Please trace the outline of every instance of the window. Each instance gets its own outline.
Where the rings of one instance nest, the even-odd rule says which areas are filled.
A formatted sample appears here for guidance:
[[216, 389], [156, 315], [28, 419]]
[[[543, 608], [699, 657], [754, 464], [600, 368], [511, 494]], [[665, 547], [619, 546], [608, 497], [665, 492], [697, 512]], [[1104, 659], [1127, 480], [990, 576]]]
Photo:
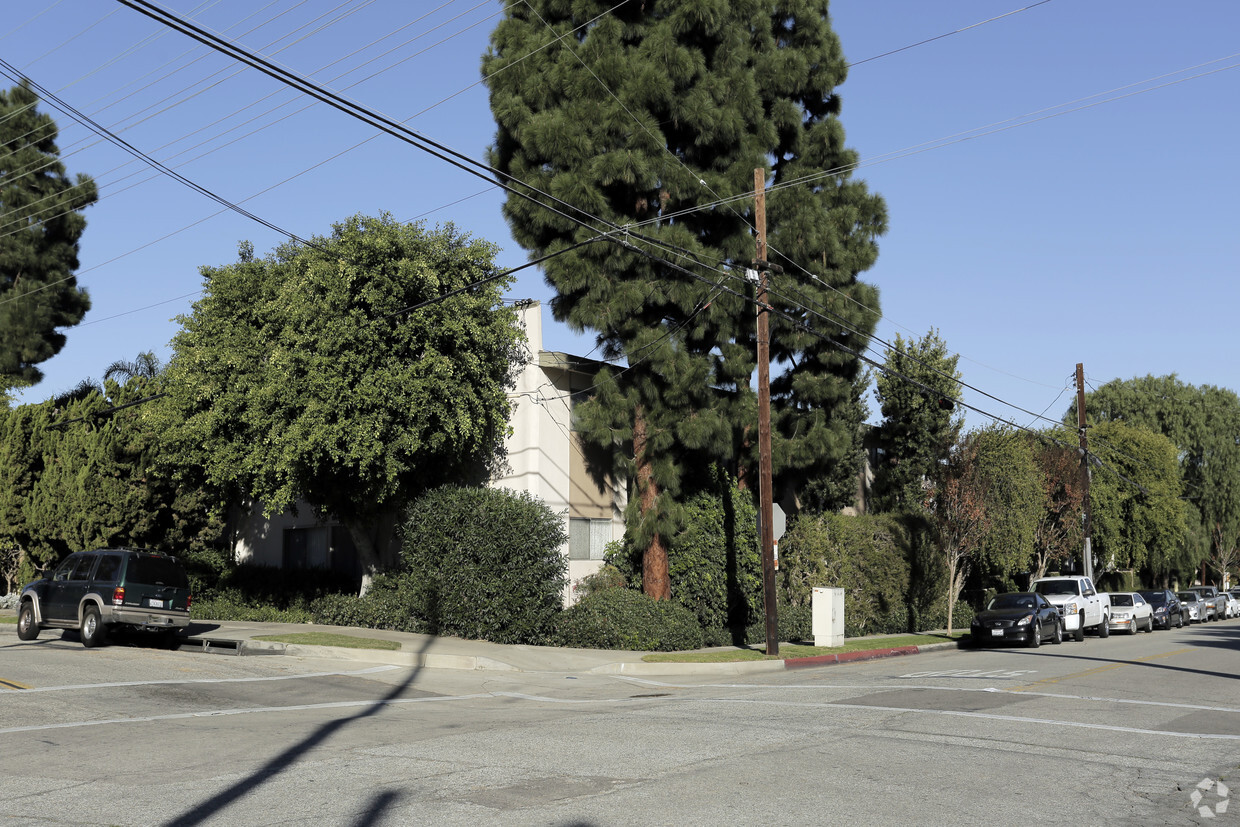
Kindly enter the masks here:
[[325, 569], [329, 568], [329, 528], [321, 526], [312, 527], [284, 529], [283, 567], [291, 569], [299, 569], [314, 568]]
[[569, 557], [573, 560], [603, 560], [606, 545], [611, 539], [611, 521], [606, 519], [570, 518], [569, 535]]
[[284, 529], [283, 567], [298, 569], [330, 569], [340, 573], [352, 576], [360, 575], [361, 571], [353, 541], [347, 529], [338, 526], [316, 526]]
[[97, 555], [84, 555], [80, 559], [69, 578], [71, 580], [88, 580], [92, 569], [97, 558]]
[[120, 570], [121, 556], [114, 554], [109, 554], [101, 557], [100, 564], [95, 576], [95, 580], [103, 582], [112, 582], [116, 580]]

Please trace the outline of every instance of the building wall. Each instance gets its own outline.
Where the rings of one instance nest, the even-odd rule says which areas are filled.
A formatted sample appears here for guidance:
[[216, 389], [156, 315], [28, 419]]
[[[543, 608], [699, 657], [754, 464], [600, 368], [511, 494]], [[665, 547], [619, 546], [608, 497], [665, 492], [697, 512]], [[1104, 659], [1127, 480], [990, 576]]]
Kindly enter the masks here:
[[581, 531], [579, 520], [597, 520], [594, 536], [614, 540], [623, 537], [623, 511], [626, 500], [624, 484], [611, 481], [600, 487], [590, 476], [583, 449], [572, 429], [572, 392], [587, 390], [593, 380], [588, 364], [563, 354], [543, 351], [541, 306], [533, 301], [520, 309], [527, 336], [527, 362], [513, 393], [514, 408], [507, 445], [509, 473], [492, 481], [493, 486], [528, 492], [541, 500], [553, 511], [563, 516], [565, 532], [571, 539], [560, 548], [569, 562], [569, 585], [565, 593], [566, 604], [573, 601], [573, 584], [602, 567], [602, 559], [574, 559], [572, 535]]

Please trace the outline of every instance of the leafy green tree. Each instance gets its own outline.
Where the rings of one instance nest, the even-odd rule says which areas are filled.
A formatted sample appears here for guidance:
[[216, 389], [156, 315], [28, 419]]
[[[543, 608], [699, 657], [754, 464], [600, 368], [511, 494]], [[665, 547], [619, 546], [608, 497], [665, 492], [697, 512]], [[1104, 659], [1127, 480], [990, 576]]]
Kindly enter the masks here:
[[940, 551], [947, 569], [948, 627], [950, 632], [955, 603], [971, 570], [982, 564], [989, 575], [1011, 588], [1013, 575], [1029, 563], [1033, 552], [1035, 528], [1043, 506], [1040, 476], [1027, 440], [1010, 428], [990, 427], [967, 433], [950, 452], [946, 461], [936, 464], [929, 477], [932, 484], [928, 504]]
[[[1198, 387], [1182, 382], [1174, 374], [1161, 377], [1150, 376], [1109, 382], [1086, 395], [1087, 420], [1093, 423], [1117, 421], [1165, 435], [1177, 448], [1184, 497], [1195, 507], [1188, 512], [1199, 519], [1183, 536], [1185, 545], [1178, 551], [1179, 571], [1187, 573], [1207, 559], [1220, 578], [1229, 558], [1240, 543], [1240, 407], [1240, 398], [1232, 390], [1206, 385]], [[1075, 402], [1065, 415], [1064, 422], [1074, 426], [1077, 416]], [[1105, 445], [1096, 445], [1091, 437], [1090, 448], [1100, 454]]]
[[873, 488], [874, 508], [880, 511], [920, 508], [923, 498], [923, 484], [930, 477], [933, 467], [944, 459], [958, 438], [964, 415], [954, 406], [961, 398], [960, 374], [957, 367], [959, 357], [951, 352], [936, 330], [932, 329], [919, 340], [907, 340], [897, 333], [884, 361], [884, 369], [876, 377], [875, 394], [883, 418], [875, 432], [879, 455]]
[[1175, 559], [1171, 552], [1183, 544], [1187, 528], [1185, 504], [1180, 499], [1181, 489], [1176, 447], [1167, 437], [1120, 421], [1099, 423], [1092, 429], [1090, 446], [1103, 463], [1093, 469], [1091, 485], [1092, 511], [1092, 542], [1094, 554], [1110, 568], [1147, 571], [1146, 582], [1166, 582]]
[[56, 559], [55, 552], [42, 547], [42, 538], [32, 526], [26, 515], [26, 505], [42, 471], [46, 459], [45, 442], [51, 411], [50, 402], [42, 405], [23, 405], [12, 409], [0, 408], [0, 541], [18, 549], [19, 567], [24, 563], [27, 575], [41, 563]]
[[986, 504], [984, 474], [979, 462], [979, 446], [977, 440], [967, 437], [951, 448], [946, 459], [934, 466], [931, 472], [927, 503], [936, 542], [946, 568], [947, 630], [951, 634], [955, 606], [966, 580], [980, 556], [993, 516]]
[[137, 378], [122, 384], [109, 380], [102, 391], [84, 381], [85, 392], [37, 405], [25, 405], [6, 412], [0, 423], [0, 482], [0, 544], [6, 540], [21, 551], [27, 570], [52, 564], [68, 552], [103, 546], [157, 547], [183, 556], [221, 546], [224, 529], [224, 496], [205, 481], [198, 469], [180, 464], [167, 448], [162, 434], [140, 404], [156, 391], [153, 379]]
[[1041, 578], [1053, 567], [1059, 567], [1080, 553], [1083, 545], [1083, 524], [1084, 490], [1081, 479], [1079, 453], [1070, 444], [1077, 436], [1065, 428], [1031, 439], [1030, 445], [1037, 468], [1042, 497], [1042, 507], [1034, 532], [1031, 580]]
[[[667, 540], [682, 524], [687, 471], [718, 460], [750, 480], [756, 446], [756, 406], [750, 382], [755, 363], [755, 313], [743, 280], [726, 269], [751, 263], [755, 253], [750, 207], [707, 204], [753, 192], [753, 169], [769, 169], [769, 256], [784, 267], [771, 292], [771, 304], [824, 334], [773, 318], [773, 447], [777, 487], [793, 488], [825, 476], [850, 477], [855, 468], [860, 366], [848, 350], [864, 349], [877, 319], [878, 293], [857, 277], [873, 264], [886, 222], [884, 202], [846, 174], [857, 156], [845, 147], [836, 88], [847, 70], [823, 0], [613, 4], [535, 0], [507, 7], [482, 64], [498, 129], [490, 157], [497, 170], [571, 206], [510, 196], [503, 209], [516, 241], [536, 255], [560, 253], [542, 266], [557, 294], [550, 305], [556, 318], [578, 331], [592, 331], [606, 358], [628, 359], [627, 369], [599, 376], [597, 392], [578, 406], [578, 426], [587, 439], [608, 447], [619, 444], [620, 469], [636, 484], [626, 524], [643, 553], [643, 588], [651, 597], [668, 598]], [[570, 249], [614, 225], [627, 225], [657, 246], [632, 235], [624, 246], [602, 241]], [[565, 216], [597, 216], [582, 226]]]
[[987, 530], [983, 536], [979, 551], [991, 575], [1007, 590], [1018, 588], [1013, 576], [1028, 571], [1033, 554], [1037, 526], [1044, 509], [1042, 477], [1029, 442], [1020, 432], [1006, 426], [992, 426], [975, 431], [968, 436], [976, 444], [978, 481], [982, 488], [984, 503], [989, 516]]
[[520, 362], [523, 336], [513, 312], [500, 304], [501, 279], [493, 260], [497, 248], [447, 227], [432, 232], [384, 217], [355, 217], [334, 226], [332, 234], [307, 245], [288, 243], [261, 260], [244, 244], [236, 264], [202, 268], [206, 289], [173, 342], [173, 355], [164, 375], [164, 421], [189, 461], [203, 466], [214, 484], [230, 484], [272, 513], [295, 506], [300, 498], [340, 520], [350, 531], [363, 566], [363, 594], [375, 573], [394, 562], [390, 547], [398, 513], [415, 495], [441, 484], [486, 480], [502, 461], [509, 407], [506, 395]]
[[891, 515], [868, 515], [848, 516], [836, 513], [813, 514], [803, 513], [798, 515], [780, 543], [779, 581], [790, 606], [810, 606], [814, 587], [839, 587], [844, 589], [845, 609], [847, 625], [861, 634], [889, 630], [888, 615], [904, 611], [909, 578], [909, 568], [900, 545], [900, 529]]
[[90, 306], [88, 294], [77, 286], [73, 273], [78, 267], [79, 240], [87, 224], [81, 212], [98, 199], [95, 182], [84, 174], [71, 181], [59, 159], [58, 130], [50, 116], [37, 112], [38, 96], [24, 83], [0, 94], [0, 397], [7, 398], [8, 390], [36, 385], [43, 377], [37, 366], [61, 351], [67, 338], [60, 330], [80, 323]]

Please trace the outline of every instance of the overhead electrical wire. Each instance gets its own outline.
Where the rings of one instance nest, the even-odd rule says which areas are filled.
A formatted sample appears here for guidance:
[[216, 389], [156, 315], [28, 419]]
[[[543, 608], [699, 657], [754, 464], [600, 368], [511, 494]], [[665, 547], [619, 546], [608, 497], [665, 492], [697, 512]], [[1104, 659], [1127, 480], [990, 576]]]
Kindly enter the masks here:
[[1048, 3], [1052, 0], [1042, 0], [1032, 4], [949, 32], [932, 37], [861, 60], [848, 64], [849, 68], [896, 54], [982, 26]]
[[[610, 96], [640, 128], [644, 129], [652, 138], [659, 139], [648, 126], [630, 110], [613, 90], [594, 72], [577, 51], [571, 51], [571, 53], [588, 73], [592, 76], [601, 88]], [[851, 296], [819, 278], [790, 257], [783, 254], [779, 251], [768, 245], [768, 248], [777, 253], [815, 281], [856, 304], [881, 319], [882, 315], [876, 308], [870, 308], [859, 302]], [[1011, 405], [1005, 401], [993, 395], [972, 386], [953, 376], [948, 375], [910, 354], [904, 353], [906, 357], [912, 359], [928, 369], [946, 378], [952, 382], [981, 394], [986, 397], [1025, 413], [1029, 413], [1036, 417], [1040, 416], [1017, 406]], [[839, 323], [849, 333], [863, 340], [874, 339], [880, 342], [891, 352], [902, 353], [897, 347], [871, 334], [865, 335], [845, 323], [843, 319], [836, 314], [832, 313], [837, 319]], [[667, 154], [677, 163], [694, 177], [715, 199], [719, 199], [718, 194], [713, 191], [708, 184], [689, 168], [681, 158], [667, 150]], [[966, 28], [973, 28], [1003, 17], [1009, 16], [1045, 3], [1051, 0], [1042, 0], [1042, 2], [1002, 15]], [[798, 290], [799, 301], [789, 301], [786, 295], [782, 297], [791, 304], [798, 304], [805, 308], [811, 299]], [[724, 204], [735, 216], [743, 221], [753, 229], [753, 224], [728, 204]], [[549, 22], [538, 13], [531, 5], [530, 9], [543, 25], [554, 32]], [[945, 37], [967, 29], [960, 29], [955, 32], [940, 36]], [[826, 319], [822, 315], [818, 314], [820, 318]], [[687, 211], [679, 211], [683, 215]], [[920, 44], [913, 44], [910, 48]], [[893, 51], [886, 54], [893, 54]]]
[[[129, 0], [120, 0], [123, 4], [139, 10], [142, 10], [137, 8], [140, 6], [150, 6], [148, 5], [150, 4], [129, 2]], [[865, 357], [862, 355], [854, 352], [854, 355], [863, 360], [875, 365], [877, 368], [877, 364], [872, 362], [872, 360], [869, 360], [868, 357]], [[979, 409], [973, 408], [974, 410], [978, 410], [978, 412], [991, 417], [991, 418], [1000, 419], [992, 415], [984, 412]], [[600, 221], [602, 219], [597, 219], [599, 218], [593, 216], [589, 216], [589, 218], [596, 221]], [[1003, 400], [1000, 400], [996, 397], [990, 397], [1000, 402], [1003, 404], [1007, 404], [1008, 403], [1004, 403]], [[612, 225], [615, 231], [616, 230], [619, 230], [623, 228], [621, 228], [615, 225]], [[497, 174], [497, 171], [493, 170], [488, 170], [493, 174]], [[279, 229], [271, 225], [266, 225], [274, 229]], [[645, 251], [640, 251], [641, 253], [645, 255], [650, 255], [647, 253], [645, 253]], [[852, 333], [859, 335], [857, 331], [853, 330]], [[462, 157], [464, 156], [459, 156], [460, 155], [456, 153], [452, 153], [458, 156], [457, 157]], [[571, 209], [571, 205], [564, 204], [564, 206], [570, 207]], [[650, 239], [644, 239], [642, 240], [652, 241], [654, 241]], [[429, 142], [433, 145], [434, 145], [434, 142]], [[590, 241], [597, 240], [595, 239], [591, 239]], [[307, 91], [303, 89], [302, 91], [304, 92]], [[545, 196], [545, 194], [541, 193], [540, 194]], [[446, 150], [449, 152], [451, 152], [451, 150]], [[511, 179], [514, 181], [517, 179]], [[579, 223], [585, 223], [579, 221]], [[818, 335], [821, 335], [821, 333], [818, 333]], [[537, 190], [533, 190], [536, 192], [537, 192]], [[259, 221], [261, 222], [259, 223], [265, 223], [263, 222]], [[973, 407], [971, 406], [966, 406], [969, 407]], [[1032, 413], [1030, 412], [1025, 412], [1028, 413]], [[561, 202], [562, 204], [565, 202]], [[566, 216], [564, 217], [568, 217], [570, 216]], [[267, 73], [270, 74], [270, 72]], [[452, 162], [450, 161], [449, 161], [450, 163]], [[295, 235], [294, 238], [296, 238]], [[260, 67], [255, 67], [258, 68]], [[521, 193], [516, 193], [519, 194]], [[601, 235], [600, 238], [602, 237]], [[1013, 423], [1008, 423], [1011, 424]]]
[[[308, 109], [313, 106], [313, 102], [299, 109], [294, 112], [284, 116], [263, 126], [258, 129], [252, 131], [230, 141], [224, 144], [217, 146], [205, 153], [200, 154], [192, 158], [188, 159], [177, 166], [183, 166], [194, 161], [202, 158], [211, 153], [219, 150], [247, 137], [251, 136], [255, 134], [263, 129], [269, 128], [271, 126], [297, 114]], [[278, 93], [281, 90], [277, 90], [262, 98], [257, 101], [253, 102], [246, 107], [239, 110], [234, 110], [234, 112], [229, 115], [214, 122], [201, 127], [171, 142], [167, 143], [153, 151], [166, 148], [192, 135], [202, 131], [217, 123], [219, 123], [237, 114], [250, 106], [252, 106], [261, 101], [271, 97]], [[330, 62], [316, 71], [321, 71], [342, 61], [353, 55], [365, 50], [376, 44], [381, 42], [385, 39], [392, 36], [393, 33], [389, 33], [383, 37], [373, 41], [365, 46], [359, 48], [350, 53]], [[384, 56], [391, 53], [392, 50], [388, 50], [388, 51], [359, 65], [354, 67], [332, 79], [335, 80], [344, 77], [353, 72], [357, 71], [362, 67], [367, 65]], [[400, 45], [402, 46], [412, 42], [418, 39], [429, 32], [441, 27], [451, 21], [457, 19], [464, 14], [469, 12], [468, 11], [447, 20], [443, 23], [439, 24], [426, 32], [424, 32], [416, 37], [406, 41]], [[165, 159], [165, 163], [195, 148], [200, 147], [213, 140], [217, 140], [219, 136], [213, 136], [213, 137], [201, 142], [193, 147], [190, 147], [180, 152]], [[262, 117], [267, 114], [277, 111], [281, 108], [288, 105], [291, 101], [280, 105], [267, 110], [267, 111], [250, 119], [239, 126], [244, 126], [246, 122], [249, 123]], [[150, 176], [123, 189], [109, 193], [107, 195], [115, 195], [125, 191], [152, 179], [158, 176]], [[464, 29], [459, 30], [443, 40], [439, 41], [439, 43], [442, 43], [449, 39], [458, 35], [472, 27], [478, 25], [478, 23], [474, 23]], [[426, 17], [428, 15], [424, 15], [421, 17], [417, 18], [399, 29], [395, 31], [403, 30], [403, 29], [415, 24]], [[305, 28], [318, 20], [322, 19], [327, 14], [324, 14], [297, 29], [293, 30], [295, 32], [301, 29]], [[120, 166], [116, 167], [109, 171], [103, 174], [106, 175], [117, 170], [122, 169], [132, 163], [132, 161], [124, 163]], [[280, 41], [288, 38], [292, 33], [292, 32], [283, 35], [275, 40], [271, 41], [269, 45], [280, 42]], [[118, 181], [108, 182], [107, 185], [110, 186], [120, 182], [139, 173], [131, 173], [131, 174], [120, 179]], [[208, 79], [217, 75], [225, 70], [220, 70], [205, 78], [198, 81], [195, 83], [201, 83]], [[255, 31], [263, 25], [265, 25], [271, 21], [268, 20], [250, 29], [247, 33]], [[174, 94], [181, 94], [190, 90], [194, 84], [189, 87], [185, 87], [180, 90], [180, 92]], [[122, 132], [133, 127], [137, 123], [131, 123], [120, 130]], [[194, 96], [192, 95], [188, 98], [183, 98], [175, 105], [178, 105], [190, 99]], [[228, 76], [231, 77], [245, 70], [243, 69], [238, 69], [231, 75]], [[300, 42], [310, 35], [306, 35], [300, 38], [293, 43]], [[3, 231], [4, 227], [0, 226], [0, 238], [4, 235]], [[363, 81], [358, 81], [345, 88], [350, 88]], [[53, 161], [44, 163], [43, 168], [55, 162]], [[342, 15], [336, 19], [335, 23], [344, 17], [347, 15]], [[15, 180], [21, 176], [14, 176], [9, 180]], [[100, 181], [100, 186], [104, 186], [106, 184], [102, 181]], [[403, 59], [405, 60], [417, 55], [413, 55]], [[186, 51], [182, 56], [189, 54], [190, 52]], [[375, 73], [372, 73], [367, 79], [374, 76]], [[319, 27], [321, 28], [314, 30], [317, 31], [321, 31], [323, 27]], [[116, 131], [115, 124], [111, 131]], [[470, 11], [479, 7], [476, 6], [469, 10]], [[232, 127], [230, 131], [234, 130], [238, 127]], [[50, 200], [51, 196], [48, 196], [45, 200]], [[164, 98], [165, 101], [169, 99], [171, 96]], [[287, 46], [278, 51], [283, 51]], [[336, 8], [338, 9], [342, 6], [338, 6]], [[354, 147], [355, 148], [361, 144], [359, 144]], [[66, 154], [62, 153], [62, 157]], [[332, 157], [340, 157], [338, 155]], [[443, 6], [438, 7], [443, 9]], [[131, 114], [130, 118], [134, 117]], [[141, 124], [141, 121], [136, 122]], [[39, 216], [39, 213], [34, 214]], [[442, 5], [449, 5], [446, 3]], [[35, 204], [40, 203], [36, 201]], [[93, 146], [94, 142], [90, 145]], [[452, 0], [448, 1], [452, 3]], [[432, 49], [433, 47], [427, 47]], [[424, 53], [427, 50], [423, 50]], [[176, 70], [180, 72], [180, 69]], [[160, 110], [165, 112], [166, 110]], [[117, 134], [121, 134], [118, 131]], [[292, 179], [286, 179], [287, 181]], [[489, 19], [489, 17], [484, 19]], [[195, 94], [200, 94], [200, 92]], [[309, 168], [313, 169], [314, 167]], [[254, 15], [250, 15], [251, 17]], [[492, 17], [495, 15], [491, 15]], [[183, 69], [184, 67], [180, 67]], [[150, 107], [146, 107], [149, 109]]]
[[[365, 121], [374, 125], [375, 114], [360, 105], [327, 91], [305, 79], [255, 56], [243, 49], [180, 19], [141, 0], [117, 0], [123, 4], [150, 16], [188, 35], [201, 42], [225, 53], [299, 90]], [[403, 131], [416, 135], [417, 139], [430, 145], [441, 152], [431, 152], [438, 157], [474, 174], [481, 174], [455, 161], [443, 157], [442, 152], [446, 152], [461, 161], [486, 170], [491, 175], [507, 177], [510, 181], [525, 185], [510, 176], [505, 176], [497, 170], [486, 166], [407, 129]], [[551, 198], [563, 206], [576, 210], [584, 215], [591, 221], [610, 224], [614, 231], [622, 231], [620, 226], [584, 212], [565, 202]], [[528, 198], [545, 207], [548, 206], [527, 194], [514, 190], [510, 184], [503, 187], [514, 194]], [[237, 208], [206, 190], [198, 187], [190, 182], [193, 187], [215, 199], [226, 206]], [[585, 226], [591, 226], [588, 222], [576, 216], [566, 214], [558, 210], [552, 210]], [[246, 211], [241, 211], [245, 216], [254, 218], [270, 228], [279, 231], [276, 226], [261, 220]], [[642, 240], [661, 246], [666, 250], [675, 249], [655, 239], [642, 238]], [[845, 348], [855, 356], [873, 364], [878, 363], [849, 348]], [[397, 125], [385, 116], [381, 116], [383, 122], [382, 126], [392, 127]], [[979, 391], [984, 395], [1006, 405], [1004, 401], [984, 392]], [[157, 165], [160, 169], [176, 175], [164, 165]], [[550, 196], [531, 187], [533, 191], [544, 197]], [[863, 339], [858, 332], [849, 328], [850, 332]], [[303, 239], [291, 236], [296, 240], [306, 243]], [[92, 122], [92, 128], [101, 128]], [[178, 179], [188, 183], [188, 179]]]

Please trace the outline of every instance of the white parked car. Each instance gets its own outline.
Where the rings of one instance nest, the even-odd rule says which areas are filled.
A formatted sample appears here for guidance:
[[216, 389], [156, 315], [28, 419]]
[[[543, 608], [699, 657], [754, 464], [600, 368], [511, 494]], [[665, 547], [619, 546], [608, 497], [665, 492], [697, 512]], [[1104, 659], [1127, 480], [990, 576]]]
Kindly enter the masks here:
[[1235, 592], [1229, 592], [1225, 593], [1227, 599], [1226, 614], [1226, 618], [1231, 618], [1240, 617], [1240, 596]]
[[1137, 592], [1110, 592], [1109, 596], [1111, 609], [1109, 624], [1111, 631], [1125, 631], [1134, 635], [1141, 630], [1152, 632], [1154, 628], [1153, 607]]

